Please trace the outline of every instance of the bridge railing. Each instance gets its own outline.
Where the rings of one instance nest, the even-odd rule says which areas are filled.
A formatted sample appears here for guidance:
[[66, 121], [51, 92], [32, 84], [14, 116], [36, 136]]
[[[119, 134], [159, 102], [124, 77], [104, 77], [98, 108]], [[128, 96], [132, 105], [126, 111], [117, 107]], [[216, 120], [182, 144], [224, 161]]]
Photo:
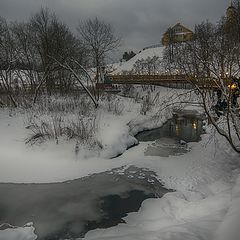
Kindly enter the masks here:
[[177, 81], [187, 81], [187, 75], [182, 74], [178, 74], [176, 75], [108, 75], [109, 79], [114, 83], [121, 82], [126, 82], [130, 81], [134, 82], [135, 81], [139, 82], [152, 81], [170, 81], [168, 80]]
[[[218, 84], [216, 83], [220, 80], [219, 79], [209, 78], [210, 77], [205, 78], [201, 78], [199, 79], [194, 76], [189, 75], [185, 74], [175, 74], [169, 75], [171, 74], [151, 75], [138, 75], [131, 74], [127, 75], [108, 75], [108, 77], [112, 82], [114, 84], [165, 84], [163, 85], [170, 84], [188, 84], [197, 85], [201, 88], [210, 88], [208, 89], [218, 88]], [[229, 83], [230, 79], [222, 79], [226, 87]]]

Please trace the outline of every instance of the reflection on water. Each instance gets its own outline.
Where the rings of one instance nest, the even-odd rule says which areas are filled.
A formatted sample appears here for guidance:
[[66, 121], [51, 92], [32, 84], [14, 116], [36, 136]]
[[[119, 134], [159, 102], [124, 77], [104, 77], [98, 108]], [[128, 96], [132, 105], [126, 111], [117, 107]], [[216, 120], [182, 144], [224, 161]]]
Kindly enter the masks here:
[[[121, 169], [117, 169], [76, 180], [62, 183], [46, 184], [0, 184], [0, 223], [9, 223], [16, 226], [22, 226], [28, 222], [33, 222], [39, 240], [48, 240], [71, 239], [83, 237], [86, 232], [93, 229], [113, 226], [121, 222], [126, 213], [138, 210], [143, 200], [154, 197], [160, 197], [170, 190], [163, 188], [153, 172], [137, 168], [131, 167], [125, 170]], [[136, 136], [139, 141], [156, 141], [147, 148], [145, 155], [158, 155], [166, 157], [170, 155], [182, 154], [188, 151], [187, 142], [200, 140], [200, 134], [202, 134], [202, 123], [201, 119], [191, 115], [187, 116], [176, 116], [158, 129], [141, 133]]]
[[196, 142], [200, 140], [200, 136], [203, 132], [202, 125], [202, 119], [199, 117], [194, 116], [196, 115], [186, 115], [180, 116], [176, 115], [171, 119], [169, 120], [160, 128], [148, 131], [145, 131], [140, 133], [135, 136], [139, 141], [152, 141], [157, 140], [163, 138], [171, 138], [181, 141], [179, 140], [183, 140], [186, 142]]
[[141, 169], [130, 167], [124, 171], [117, 169], [110, 172], [95, 174], [91, 176], [76, 180], [62, 183], [46, 184], [0, 184], [0, 224], [6, 222], [18, 226], [22, 226], [28, 222], [33, 222], [39, 239], [49, 240], [53, 240], [82, 237], [87, 231], [97, 228], [109, 227], [117, 224], [123, 221], [121, 218], [125, 216], [127, 212], [137, 211], [144, 199], [157, 196], [160, 197], [167, 192], [156, 178], [153, 172], [145, 171]]
[[141, 132], [135, 136], [139, 141], [156, 141], [149, 145], [145, 152], [145, 156], [158, 156], [167, 157], [171, 155], [180, 155], [185, 153], [189, 151], [187, 143], [190, 142], [196, 142], [200, 140], [203, 133], [202, 122], [202, 118], [195, 115], [187, 114], [176, 114], [173, 118], [169, 120], [160, 128], [148, 131]]

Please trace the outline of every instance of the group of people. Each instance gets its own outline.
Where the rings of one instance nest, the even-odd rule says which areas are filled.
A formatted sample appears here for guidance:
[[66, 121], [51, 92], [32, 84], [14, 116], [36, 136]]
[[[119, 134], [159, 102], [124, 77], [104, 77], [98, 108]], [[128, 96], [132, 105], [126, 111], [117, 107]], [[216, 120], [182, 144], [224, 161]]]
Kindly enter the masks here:
[[222, 90], [219, 89], [217, 92], [217, 102], [214, 108], [217, 115], [219, 117], [224, 114], [227, 110], [228, 108], [228, 104], [230, 104], [229, 106], [233, 109], [240, 110], [240, 79], [234, 78], [232, 79], [232, 83], [229, 87], [231, 92], [230, 93], [230, 99], [226, 100], [226, 96], [223, 96]]

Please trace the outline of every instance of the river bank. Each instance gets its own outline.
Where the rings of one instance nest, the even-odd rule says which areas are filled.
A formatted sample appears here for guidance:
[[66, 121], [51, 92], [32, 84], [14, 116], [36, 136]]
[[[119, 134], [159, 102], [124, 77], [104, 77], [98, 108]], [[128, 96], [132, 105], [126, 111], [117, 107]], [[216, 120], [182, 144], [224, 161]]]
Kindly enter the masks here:
[[[102, 120], [99, 127], [98, 138], [101, 142], [102, 147], [101, 151], [93, 151], [81, 145], [78, 154], [75, 153], [73, 142], [61, 142], [57, 145], [52, 142], [45, 143], [41, 145], [30, 147], [23, 143], [28, 130], [24, 128], [24, 114], [17, 112], [9, 116], [9, 110], [2, 111], [0, 116], [1, 134], [0, 181], [7, 183], [43, 183], [68, 181], [107, 171], [111, 173], [112, 169], [118, 169], [117, 174], [121, 176], [132, 166], [154, 172], [154, 179], [167, 189], [174, 189], [175, 192], [166, 194], [160, 199], [153, 199], [145, 200], [138, 212], [129, 214], [124, 220], [127, 224], [121, 224], [107, 230], [94, 230], [87, 233], [85, 239], [169, 239], [214, 239], [216, 234], [222, 231], [221, 224], [226, 229], [225, 218], [233, 219], [227, 213], [234, 210], [239, 210], [232, 203], [238, 201], [238, 185], [239, 165], [238, 156], [232, 152], [224, 140], [216, 134], [211, 126], [206, 126], [206, 134], [202, 135], [200, 142], [188, 142], [189, 151], [183, 153], [166, 156], [158, 156], [146, 154], [149, 145], [153, 146], [154, 142], [141, 142], [136, 146], [126, 151], [128, 147], [138, 142], [134, 136], [138, 132], [159, 127], [173, 116], [173, 111], [168, 111], [164, 114], [158, 114], [158, 119], [154, 118], [160, 107], [155, 107], [145, 115], [139, 114], [140, 104], [123, 99], [127, 106], [123, 115], [115, 115], [101, 110]], [[0, 239], [35, 239], [36, 235], [32, 233], [35, 226], [34, 222], [22, 228], [7, 229], [0, 231]], [[170, 101], [169, 92], [165, 89], [161, 93]], [[194, 106], [185, 106], [185, 109], [194, 109]], [[51, 229], [52, 223], [46, 223], [47, 227]], [[117, 158], [111, 158], [119, 154], [123, 154]]]

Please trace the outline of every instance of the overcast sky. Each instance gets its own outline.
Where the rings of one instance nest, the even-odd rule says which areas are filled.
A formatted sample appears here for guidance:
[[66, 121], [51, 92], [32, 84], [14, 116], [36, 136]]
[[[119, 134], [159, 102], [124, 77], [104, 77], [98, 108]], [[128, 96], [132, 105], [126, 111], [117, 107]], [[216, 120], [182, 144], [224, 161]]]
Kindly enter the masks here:
[[193, 28], [195, 24], [207, 19], [215, 23], [219, 18], [225, 14], [226, 9], [229, 4], [230, 0], [0, 0], [0, 15], [10, 21], [19, 20], [26, 20], [33, 14], [40, 9], [41, 6], [49, 8], [55, 12], [60, 19], [66, 23], [74, 30], [79, 20], [95, 17], [96, 16], [107, 22], [111, 23], [115, 30], [123, 39], [122, 50], [131, 50], [138, 51], [147, 46], [159, 43], [162, 35], [167, 28], [178, 22], [182, 23], [188, 27]]

